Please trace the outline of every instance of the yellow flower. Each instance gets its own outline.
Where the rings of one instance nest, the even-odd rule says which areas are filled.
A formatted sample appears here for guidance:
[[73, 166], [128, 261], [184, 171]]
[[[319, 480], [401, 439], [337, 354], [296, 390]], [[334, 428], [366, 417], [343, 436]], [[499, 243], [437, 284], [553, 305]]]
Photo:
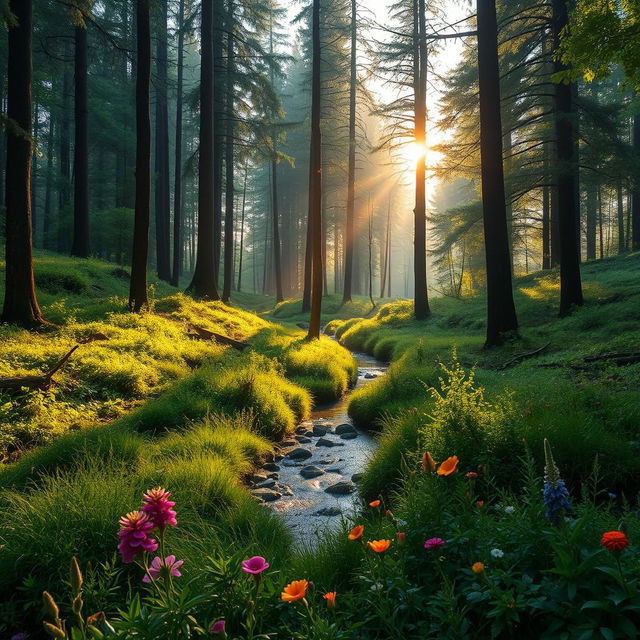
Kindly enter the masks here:
[[476, 562], [472, 565], [471, 569], [475, 574], [479, 574], [483, 573], [485, 569], [485, 565], [481, 562]]

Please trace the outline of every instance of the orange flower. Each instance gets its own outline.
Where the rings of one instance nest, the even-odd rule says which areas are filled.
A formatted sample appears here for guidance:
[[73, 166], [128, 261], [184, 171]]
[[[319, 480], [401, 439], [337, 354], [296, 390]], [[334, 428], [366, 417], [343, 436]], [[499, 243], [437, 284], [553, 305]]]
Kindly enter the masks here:
[[450, 457], [443, 462], [438, 469], [437, 474], [443, 476], [448, 476], [454, 474], [457, 470], [459, 462], [458, 457], [454, 455]]
[[336, 604], [335, 603], [337, 595], [337, 592], [333, 591], [335, 592], [330, 592], [326, 593], [322, 596], [327, 602], [327, 606], [330, 608], [335, 608]]
[[625, 533], [620, 531], [610, 531], [602, 534], [601, 544], [610, 551], [615, 553], [623, 551], [629, 544], [629, 540]]
[[484, 505], [484, 501], [480, 500], [476, 502], [476, 506], [479, 508], [482, 508]]
[[302, 599], [306, 596], [306, 592], [309, 584], [307, 580], [298, 580], [290, 583], [285, 587], [281, 595], [282, 602], [294, 602]]
[[391, 540], [374, 540], [367, 543], [371, 550], [377, 553], [382, 553], [386, 551], [389, 547], [391, 543]]
[[400, 546], [401, 546], [405, 543], [406, 537], [406, 533], [402, 532], [397, 532], [396, 535], [397, 541]]
[[436, 464], [431, 455], [430, 452], [425, 452], [422, 457], [422, 471], [426, 473], [429, 468], [433, 472], [436, 468]]
[[479, 574], [483, 573], [485, 569], [485, 565], [481, 562], [476, 562], [472, 565], [471, 569], [475, 574]]
[[375, 500], [371, 502], [370, 501], [369, 506], [376, 508], [380, 506], [381, 502], [380, 500]]
[[357, 540], [361, 538], [362, 538], [364, 530], [364, 525], [358, 525], [351, 530], [348, 535], [348, 539], [351, 540]]

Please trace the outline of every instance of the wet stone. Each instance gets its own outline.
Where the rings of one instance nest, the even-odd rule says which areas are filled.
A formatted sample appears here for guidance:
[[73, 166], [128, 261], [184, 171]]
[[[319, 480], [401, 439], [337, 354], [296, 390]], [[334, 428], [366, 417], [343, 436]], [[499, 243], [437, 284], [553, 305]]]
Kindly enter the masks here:
[[307, 427], [305, 426], [300, 426], [296, 428], [295, 433], [298, 434], [305, 435], [307, 431]]
[[352, 482], [357, 483], [361, 481], [364, 476], [364, 474], [362, 473], [356, 473], [352, 475], [351, 480]]
[[358, 434], [355, 432], [348, 432], [340, 435], [341, 440], [350, 440], [354, 439], [358, 437]]
[[329, 431], [329, 427], [324, 425], [314, 425], [312, 433], [313, 433], [313, 435], [317, 437], [326, 435]]
[[272, 489], [266, 488], [262, 488], [252, 492], [254, 497], [264, 502], [272, 502], [277, 500], [281, 498], [282, 494]]
[[321, 438], [317, 441], [316, 446], [319, 447], [327, 447], [344, 446], [344, 443], [336, 442], [329, 440], [325, 438]]
[[338, 425], [335, 429], [335, 434], [340, 435], [342, 435], [348, 433], [357, 433], [355, 427], [354, 429], [353, 425], [346, 423], [345, 423]]
[[257, 473], [251, 477], [251, 481], [254, 483], [258, 483], [266, 481], [268, 478], [267, 474]]
[[276, 472], [280, 470], [280, 466], [276, 464], [273, 462], [269, 462], [265, 464], [262, 467], [265, 471]]
[[325, 492], [332, 494], [339, 495], [347, 495], [353, 493], [355, 487], [353, 483], [349, 481], [342, 481], [337, 483], [326, 488]]
[[364, 376], [365, 379], [374, 379], [378, 376], [370, 372], [366, 372]]
[[335, 458], [326, 458], [319, 461], [319, 464], [325, 465], [329, 465], [334, 463], [338, 460]]
[[288, 447], [295, 446], [299, 443], [295, 440], [285, 440], [280, 443], [282, 447]]
[[282, 493], [282, 495], [287, 496], [289, 497], [294, 495], [293, 489], [290, 486], [286, 485], [281, 485], [280, 484], [279, 489]]
[[303, 467], [300, 471], [300, 475], [307, 479], [311, 479], [319, 476], [324, 475], [325, 471], [317, 466], [311, 465]]
[[255, 489], [263, 489], [267, 488], [270, 489], [276, 486], [276, 480], [274, 479], [268, 479], [266, 480], [261, 482], [255, 485]]
[[288, 452], [286, 457], [291, 460], [301, 460], [309, 458], [312, 456], [312, 453], [307, 449], [299, 447]]
[[327, 472], [330, 473], [341, 473], [342, 469], [341, 468], [336, 466], [336, 467], [327, 468]]
[[342, 512], [340, 508], [336, 507], [326, 507], [314, 513], [314, 515], [320, 516], [336, 516], [341, 515]]
[[296, 436], [296, 439], [298, 443], [302, 444], [306, 444], [312, 442], [311, 438], [304, 436], [298, 435], [300, 436]]
[[273, 472], [268, 474], [267, 473], [267, 478], [276, 480], [279, 478], [279, 474], [277, 472]]

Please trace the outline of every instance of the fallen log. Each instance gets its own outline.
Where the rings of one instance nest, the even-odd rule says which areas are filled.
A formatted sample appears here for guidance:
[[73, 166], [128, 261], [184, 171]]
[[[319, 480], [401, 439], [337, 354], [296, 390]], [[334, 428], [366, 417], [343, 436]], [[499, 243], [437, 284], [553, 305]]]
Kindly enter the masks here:
[[624, 352], [620, 353], [609, 353], [585, 357], [584, 362], [593, 362], [605, 360], [613, 360], [617, 362], [620, 361], [624, 363], [632, 363], [640, 360], [640, 353], [636, 352]]
[[80, 345], [75, 345], [70, 351], [63, 356], [51, 370], [44, 374], [3, 378], [0, 378], [0, 390], [4, 391], [15, 392], [19, 391], [23, 388], [35, 390], [48, 390], [53, 382], [53, 375], [57, 372], [62, 369], [74, 352]]
[[230, 346], [235, 349], [242, 351], [250, 346], [248, 342], [239, 341], [194, 325], [189, 328], [195, 333], [189, 333], [188, 335], [194, 339], [205, 340], [211, 340], [219, 344]]
[[520, 361], [534, 356], [542, 352], [548, 347], [550, 343], [548, 343], [540, 347], [531, 351], [519, 354], [515, 356], [503, 364], [499, 369], [503, 370], [516, 363]]

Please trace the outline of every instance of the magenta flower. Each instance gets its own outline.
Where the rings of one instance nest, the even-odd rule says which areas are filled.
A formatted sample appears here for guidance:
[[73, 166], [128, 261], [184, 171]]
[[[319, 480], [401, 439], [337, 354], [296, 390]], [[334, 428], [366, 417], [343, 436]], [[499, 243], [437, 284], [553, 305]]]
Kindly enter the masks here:
[[144, 503], [141, 509], [149, 518], [153, 522], [154, 526], [160, 529], [164, 529], [166, 525], [175, 526], [177, 525], [176, 513], [173, 509], [175, 502], [169, 500], [171, 493], [160, 487], [157, 487], [146, 492], [143, 497]]
[[430, 551], [437, 550], [441, 548], [446, 544], [444, 540], [437, 537], [426, 540], [424, 544], [424, 548]]
[[226, 623], [224, 619], [223, 619], [216, 621], [212, 626], [210, 630], [211, 634], [220, 634], [225, 632], [225, 627]]
[[182, 565], [184, 561], [180, 560], [177, 562], [174, 555], [169, 555], [163, 561], [161, 557], [157, 556], [154, 558], [149, 567], [147, 572], [143, 578], [143, 582], [149, 583], [152, 580], [156, 580], [164, 571], [168, 571], [172, 577], [181, 577], [181, 573], [179, 569]]
[[123, 562], [127, 563], [131, 562], [139, 555], [144, 552], [154, 552], [158, 547], [156, 540], [150, 537], [150, 533], [154, 527], [154, 523], [141, 511], [133, 511], [119, 519], [120, 529], [118, 535], [120, 539], [118, 546], [118, 550], [122, 556]]
[[242, 570], [247, 573], [255, 575], [258, 575], [265, 571], [270, 566], [263, 557], [259, 556], [255, 556], [242, 562]]

